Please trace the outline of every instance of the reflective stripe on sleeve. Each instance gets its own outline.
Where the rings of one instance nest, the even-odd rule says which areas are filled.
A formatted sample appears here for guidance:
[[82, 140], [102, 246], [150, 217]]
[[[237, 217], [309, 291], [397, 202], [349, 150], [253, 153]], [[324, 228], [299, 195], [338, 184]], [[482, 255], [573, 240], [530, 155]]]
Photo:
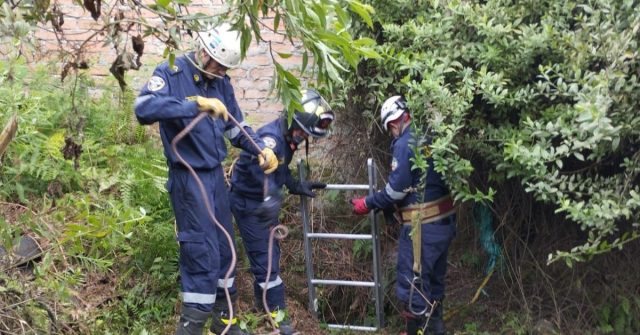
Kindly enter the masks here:
[[241, 127], [245, 127], [247, 125], [244, 121], [240, 123], [238, 127], [236, 126], [224, 132], [225, 137], [230, 140], [234, 138], [240, 134], [241, 130], [239, 127]]
[[399, 200], [403, 199], [406, 195], [407, 194], [406, 192], [402, 192], [396, 191], [391, 187], [389, 183], [387, 183], [385, 187], [385, 192], [389, 195], [391, 199], [395, 200]]
[[134, 107], [136, 107], [141, 104], [150, 99], [154, 96], [149, 94], [148, 95], [140, 96], [136, 98], [135, 102]]

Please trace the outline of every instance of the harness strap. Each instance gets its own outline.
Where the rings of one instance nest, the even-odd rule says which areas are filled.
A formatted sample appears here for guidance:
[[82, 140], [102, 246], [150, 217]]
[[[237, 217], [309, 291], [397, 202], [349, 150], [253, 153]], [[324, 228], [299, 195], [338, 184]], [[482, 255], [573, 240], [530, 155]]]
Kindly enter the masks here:
[[455, 208], [453, 204], [453, 200], [449, 194], [434, 201], [407, 206], [400, 209], [400, 214], [403, 224], [408, 225], [412, 225], [415, 220], [422, 224], [434, 222], [449, 216], [455, 212]]
[[422, 225], [419, 220], [414, 220], [411, 224], [412, 226], [411, 235], [413, 250], [413, 268], [414, 276], [421, 277], [421, 234], [421, 229]]

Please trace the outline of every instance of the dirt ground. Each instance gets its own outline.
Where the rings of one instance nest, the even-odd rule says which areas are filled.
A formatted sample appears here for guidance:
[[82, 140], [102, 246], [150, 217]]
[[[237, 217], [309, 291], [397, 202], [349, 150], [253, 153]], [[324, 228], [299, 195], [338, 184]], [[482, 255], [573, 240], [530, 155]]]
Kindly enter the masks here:
[[[483, 331], [499, 331], [492, 326], [492, 321], [499, 317], [497, 306], [501, 302], [494, 300], [493, 296], [498, 297], [500, 291], [498, 278], [492, 277], [479, 293], [474, 303], [470, 303], [485, 279], [481, 271], [477, 271], [461, 263], [458, 256], [453, 251], [450, 255], [449, 268], [447, 275], [447, 293], [445, 318], [449, 334], [468, 334], [467, 325], [477, 325]], [[287, 306], [295, 327], [301, 334], [315, 335], [332, 334], [366, 334], [366, 332], [354, 332], [322, 329], [322, 320], [318, 320], [308, 311], [308, 292], [306, 275], [299, 262], [304, 252], [301, 240], [289, 239], [282, 242], [282, 277], [287, 287]], [[254, 306], [253, 297], [252, 277], [247, 268], [240, 264], [236, 280], [240, 294], [239, 307], [241, 311], [251, 310]], [[392, 288], [385, 293], [386, 325], [383, 329], [375, 334], [386, 335], [397, 334], [403, 329], [397, 315], [391, 315], [389, 310], [395, 302], [393, 296], [394, 292]], [[271, 330], [267, 325], [259, 330], [256, 334], [268, 334]]]

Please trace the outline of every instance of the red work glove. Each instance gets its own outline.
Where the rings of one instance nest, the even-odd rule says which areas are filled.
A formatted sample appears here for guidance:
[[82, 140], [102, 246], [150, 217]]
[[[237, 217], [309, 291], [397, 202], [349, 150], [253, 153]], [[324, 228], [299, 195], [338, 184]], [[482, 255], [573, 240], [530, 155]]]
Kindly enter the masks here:
[[367, 206], [365, 201], [365, 197], [360, 197], [362, 198], [355, 198], [350, 200], [350, 202], [353, 206], [353, 211], [355, 214], [362, 215], [369, 213], [370, 209]]

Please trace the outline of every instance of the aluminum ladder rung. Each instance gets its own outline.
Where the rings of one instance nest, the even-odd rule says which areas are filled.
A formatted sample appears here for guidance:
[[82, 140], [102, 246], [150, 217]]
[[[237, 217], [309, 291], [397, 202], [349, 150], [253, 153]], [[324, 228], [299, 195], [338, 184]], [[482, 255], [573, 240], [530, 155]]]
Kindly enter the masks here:
[[345, 191], [352, 190], [369, 190], [371, 186], [364, 184], [327, 184], [327, 186], [323, 189], [328, 190], [347, 190]]
[[[375, 211], [369, 212], [369, 220], [371, 224], [371, 234], [322, 233], [314, 233], [310, 224], [309, 203], [307, 197], [301, 196], [300, 203], [303, 226], [305, 261], [307, 276], [307, 282], [309, 290], [309, 311], [318, 319], [318, 301], [316, 295], [316, 285], [335, 285], [357, 287], [367, 287], [372, 289], [375, 297], [376, 327], [339, 324], [329, 324], [328, 328], [345, 329], [359, 331], [377, 331], [384, 327], [383, 302], [384, 296], [381, 280], [382, 279], [379, 235], [380, 229]], [[318, 279], [314, 278], [312, 255], [312, 239], [331, 239], [371, 240], [372, 250], [373, 281], [361, 281]], [[377, 185], [376, 180], [377, 170], [371, 157], [367, 160], [368, 184], [328, 184], [324, 190], [353, 191], [368, 191], [369, 196], [376, 192]], [[305, 170], [303, 160], [298, 160], [298, 167], [300, 183], [306, 181]]]
[[327, 327], [331, 329], [343, 329], [347, 330], [364, 331], [379, 331], [378, 327], [362, 326], [351, 325], [331, 324], [327, 324]]
[[375, 282], [367, 281], [361, 281], [339, 280], [317, 279], [313, 279], [312, 278], [311, 283], [315, 285], [338, 285], [345, 286], [368, 287], [375, 287]]
[[307, 236], [309, 238], [325, 239], [329, 238], [334, 239], [338, 239], [359, 240], [370, 240], [374, 237], [370, 234], [351, 234], [331, 233], [308, 233]]

